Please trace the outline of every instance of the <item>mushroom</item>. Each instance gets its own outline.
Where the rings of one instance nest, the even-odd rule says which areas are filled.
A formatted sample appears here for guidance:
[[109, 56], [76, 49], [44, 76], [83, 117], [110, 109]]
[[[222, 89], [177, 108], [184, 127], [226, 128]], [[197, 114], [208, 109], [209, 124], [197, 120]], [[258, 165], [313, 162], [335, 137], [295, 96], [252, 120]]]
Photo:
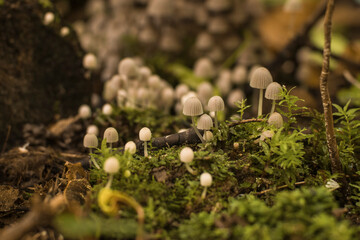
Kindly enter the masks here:
[[83, 58], [83, 64], [84, 68], [91, 70], [95, 70], [97, 67], [97, 59], [95, 55], [91, 53], [87, 53]]
[[272, 106], [270, 114], [274, 113], [275, 109], [275, 102], [276, 100], [280, 100], [284, 97], [281, 96], [282, 88], [280, 84], [276, 82], [271, 82], [267, 87], [265, 93], [265, 98], [272, 100]]
[[60, 29], [60, 34], [62, 37], [66, 37], [68, 34], [69, 36], [70, 30], [68, 27], [65, 26]]
[[78, 110], [78, 116], [83, 119], [87, 119], [91, 117], [91, 109], [88, 105], [84, 104], [80, 106]]
[[206, 142], [208, 142], [212, 140], [213, 138], [213, 133], [210, 131], [205, 131], [203, 137]]
[[118, 141], [119, 138], [118, 133], [116, 129], [112, 127], [110, 127], [105, 130], [103, 138], [107, 140], [105, 141], [110, 144], [110, 149], [112, 149], [112, 144]]
[[119, 74], [125, 76], [130, 80], [137, 79], [139, 75], [138, 68], [134, 60], [130, 58], [125, 58], [119, 63], [118, 68], [118, 70]]
[[[207, 114], [203, 114], [199, 119], [197, 123], [197, 128], [201, 130], [210, 130], [213, 126], [213, 122], [211, 117]], [[202, 141], [205, 142], [205, 141], [202, 137]]]
[[253, 88], [259, 89], [260, 93], [259, 94], [258, 115], [259, 118], [262, 114], [263, 98], [263, 90], [273, 81], [272, 77], [270, 73], [267, 69], [263, 67], [259, 67], [251, 74], [250, 85]]
[[149, 128], [145, 127], [141, 129], [139, 133], [139, 137], [140, 141], [144, 141], [144, 156], [147, 157], [148, 157], [147, 144], [148, 141], [150, 141], [152, 134]]
[[215, 128], [218, 129], [218, 121], [217, 112], [219, 111], [223, 111], [224, 109], [225, 108], [223, 99], [219, 96], [212, 96], [208, 102], [208, 110], [212, 112], [215, 112]]
[[211, 60], [207, 58], [200, 58], [195, 62], [194, 69], [194, 74], [198, 77], [205, 78], [209, 79], [214, 77], [215, 73], [214, 68], [214, 66]]
[[97, 126], [95, 125], [89, 125], [87, 128], [86, 133], [91, 133], [97, 136], [98, 136], [99, 132], [99, 130]]
[[189, 165], [193, 160], [194, 158], [194, 154], [193, 150], [189, 147], [186, 147], [182, 149], [180, 153], [180, 161], [184, 163], [187, 170], [187, 171], [193, 175], [195, 175], [198, 173], [192, 169]]
[[124, 151], [132, 155], [136, 153], [136, 144], [132, 141], [130, 141], [126, 143], [124, 147]]
[[92, 148], [94, 148], [98, 147], [98, 140], [95, 134], [89, 133], [85, 135], [83, 140], [83, 144], [85, 148], [89, 148], [90, 155], [90, 159], [91, 161], [97, 169], [100, 169], [99, 165], [97, 163], [93, 158], [91, 154], [92, 154]]
[[111, 115], [113, 110], [112, 106], [110, 105], [112, 104], [107, 104], [109, 103], [105, 104], [104, 104], [102, 108], [102, 113], [107, 116]]
[[211, 187], [212, 181], [212, 177], [209, 173], [205, 172], [206, 173], [202, 173], [200, 177], [200, 183], [202, 187], [203, 185], [204, 189], [201, 195], [201, 199], [205, 199], [207, 191], [207, 189], [210, 185]]
[[55, 19], [55, 17], [54, 13], [50, 12], [46, 12], [46, 15], [45, 13], [43, 21], [44, 25], [48, 25], [52, 23]]
[[106, 185], [106, 188], [110, 188], [112, 183], [114, 174], [116, 174], [119, 170], [120, 167], [118, 159], [114, 157], [111, 157], [107, 159], [106, 160], [103, 167], [105, 172], [109, 174], [109, 179]]
[[208, 82], [202, 82], [197, 88], [197, 95], [202, 103], [203, 104], [205, 105], [209, 100], [213, 94], [213, 85]]
[[190, 97], [185, 101], [183, 109], [183, 114], [186, 116], [191, 116], [192, 120], [192, 127], [193, 127], [195, 132], [203, 144], [204, 142], [204, 141], [201, 135], [195, 125], [195, 116], [197, 116], [203, 114], [203, 109], [202, 105], [200, 101], [197, 97]]
[[277, 128], [281, 128], [283, 125], [283, 119], [281, 115], [279, 113], [275, 112], [271, 114], [268, 120], [268, 124], [271, 125], [275, 126]]

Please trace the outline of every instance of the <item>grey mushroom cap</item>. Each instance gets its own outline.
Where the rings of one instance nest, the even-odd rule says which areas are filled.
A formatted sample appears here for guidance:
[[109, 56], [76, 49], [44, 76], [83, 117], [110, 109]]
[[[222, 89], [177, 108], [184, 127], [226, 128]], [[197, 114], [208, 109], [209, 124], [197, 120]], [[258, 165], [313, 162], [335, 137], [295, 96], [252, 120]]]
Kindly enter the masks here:
[[265, 68], [264, 67], [260, 67], [256, 69], [251, 76], [250, 82], [250, 86], [253, 88], [262, 89], [266, 89], [266, 88], [269, 84], [273, 82], [273, 79], [270, 72]]
[[185, 101], [183, 109], [183, 114], [187, 116], [197, 116], [203, 114], [203, 108], [200, 100], [196, 97], [191, 97]]
[[211, 117], [207, 114], [203, 114], [199, 119], [197, 123], [197, 128], [203, 130], [210, 130], [213, 126], [213, 122]]
[[86, 134], [83, 140], [83, 143], [84, 147], [89, 148], [94, 148], [98, 147], [98, 140], [95, 134], [89, 133], [87, 134]]
[[102, 138], [106, 139], [106, 142], [109, 143], [113, 143], [118, 141], [118, 133], [116, 129], [112, 127], [110, 127], [106, 129], [104, 133], [104, 137]]
[[268, 124], [271, 125], [275, 126], [277, 128], [281, 128], [283, 125], [283, 119], [281, 115], [282, 114], [280, 114], [276, 112], [275, 112], [271, 114], [268, 120]]
[[220, 111], [224, 110], [225, 106], [224, 101], [220, 96], [214, 96], [210, 98], [208, 102], [208, 107], [209, 111]]
[[276, 82], [271, 82], [267, 87], [265, 93], [265, 98], [272, 100], [279, 100], [283, 98], [280, 94], [281, 94], [282, 90], [282, 88], [280, 84]]

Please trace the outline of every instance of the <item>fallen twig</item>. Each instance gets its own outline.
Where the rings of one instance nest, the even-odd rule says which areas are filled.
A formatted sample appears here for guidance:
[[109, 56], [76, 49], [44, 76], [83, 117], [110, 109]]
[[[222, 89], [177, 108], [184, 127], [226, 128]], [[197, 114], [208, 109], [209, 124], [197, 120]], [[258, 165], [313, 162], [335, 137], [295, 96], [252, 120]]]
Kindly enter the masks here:
[[[289, 187], [288, 185], [284, 185], [271, 189], [264, 190], [260, 192], [252, 193], [255, 195], [261, 195], [271, 191], [275, 191], [281, 189]], [[295, 184], [296, 186], [305, 184], [305, 181], [300, 181], [302, 182], [296, 182]]]

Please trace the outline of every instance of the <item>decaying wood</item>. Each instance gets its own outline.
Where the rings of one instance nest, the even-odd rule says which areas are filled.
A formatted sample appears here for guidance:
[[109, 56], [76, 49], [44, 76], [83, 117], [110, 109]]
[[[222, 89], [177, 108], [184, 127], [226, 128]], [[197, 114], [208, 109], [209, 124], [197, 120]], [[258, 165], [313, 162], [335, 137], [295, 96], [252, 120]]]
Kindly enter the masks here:
[[62, 211], [65, 206], [65, 200], [63, 195], [58, 195], [53, 198], [49, 200], [45, 200], [43, 203], [39, 198], [35, 198], [34, 203], [32, 210], [25, 215], [21, 220], [13, 225], [6, 228], [3, 231], [0, 235], [0, 239], [13, 240], [18, 240], [25, 236], [28, 233], [38, 226], [45, 226], [49, 224], [55, 215]]
[[[167, 136], [163, 137], [154, 138], [152, 141], [152, 147], [157, 148], [162, 148], [186, 144], [194, 144], [201, 143], [200, 139], [199, 138], [196, 134], [193, 128], [190, 129], [184, 132], [172, 134]], [[234, 127], [238, 125], [247, 123], [260, 122], [264, 121], [264, 119], [246, 119], [241, 121], [233, 122], [228, 124], [228, 127]], [[138, 140], [136, 143], [137, 150], [141, 153], [142, 152], [144, 148], [143, 146], [143, 142]], [[199, 130], [201, 134], [205, 133], [201, 130]]]
[[[330, 70], [331, 41], [332, 16], [333, 14], [335, 2], [334, 0], [328, 0], [327, 8], [326, 10], [324, 22], [324, 34], [325, 40], [324, 44], [323, 57], [322, 69], [320, 77], [320, 90], [322, 102], [324, 113], [324, 117], [326, 132], [327, 145], [330, 157], [332, 173], [343, 173], [343, 171], [339, 156], [338, 148], [336, 140], [334, 128], [332, 108], [332, 104], [328, 88], [328, 77]], [[347, 188], [346, 178], [342, 178], [341, 183], [343, 189]]]

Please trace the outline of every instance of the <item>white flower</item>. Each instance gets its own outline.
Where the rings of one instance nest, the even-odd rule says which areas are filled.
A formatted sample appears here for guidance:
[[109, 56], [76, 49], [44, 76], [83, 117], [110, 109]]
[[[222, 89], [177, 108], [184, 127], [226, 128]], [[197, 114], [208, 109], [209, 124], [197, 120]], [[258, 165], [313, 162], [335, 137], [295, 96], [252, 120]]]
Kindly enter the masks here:
[[328, 180], [325, 186], [327, 188], [331, 191], [333, 191], [339, 188], [340, 188], [340, 186], [337, 182], [332, 179], [331, 179], [329, 180]]

